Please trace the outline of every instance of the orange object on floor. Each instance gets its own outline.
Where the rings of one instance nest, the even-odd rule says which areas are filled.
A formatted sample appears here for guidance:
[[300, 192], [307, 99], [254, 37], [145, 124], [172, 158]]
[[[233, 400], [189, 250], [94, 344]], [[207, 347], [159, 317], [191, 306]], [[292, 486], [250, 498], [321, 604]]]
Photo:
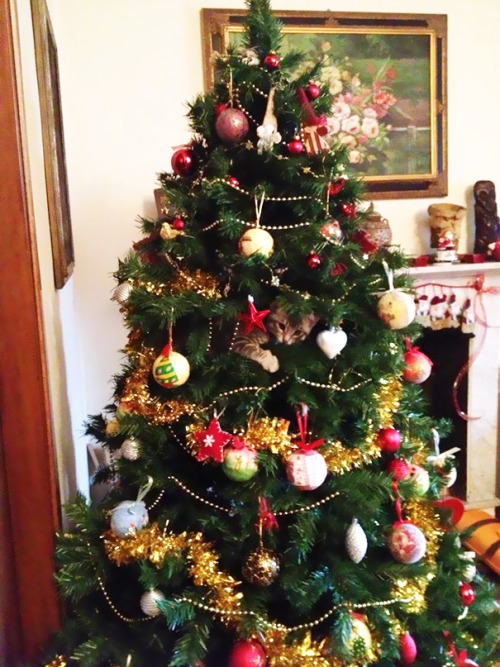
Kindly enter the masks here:
[[500, 575], [500, 520], [496, 519], [488, 513], [483, 510], [467, 510], [459, 522], [456, 527], [460, 532], [470, 528], [474, 528], [470, 536], [464, 540], [464, 544], [478, 555], [478, 558], [495, 572]]

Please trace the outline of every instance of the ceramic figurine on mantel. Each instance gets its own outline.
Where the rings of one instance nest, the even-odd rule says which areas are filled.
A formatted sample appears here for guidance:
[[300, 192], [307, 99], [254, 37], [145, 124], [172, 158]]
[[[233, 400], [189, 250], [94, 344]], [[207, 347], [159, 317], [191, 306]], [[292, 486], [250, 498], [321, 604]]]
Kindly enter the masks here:
[[428, 212], [430, 216], [431, 236], [431, 247], [436, 249], [435, 261], [438, 263], [453, 263], [458, 262], [458, 257], [457, 253], [460, 234], [460, 227], [466, 211], [464, 207], [448, 203], [439, 203], [428, 206]]
[[475, 223], [476, 224], [474, 253], [489, 254], [497, 261], [500, 261], [500, 225], [497, 210], [495, 186], [492, 181], [483, 180], [476, 182], [474, 186], [475, 210]]
[[388, 220], [375, 210], [374, 210], [373, 201], [368, 208], [366, 221], [364, 228], [369, 241], [376, 245], [377, 248], [388, 247], [391, 245], [392, 239], [392, 231]]

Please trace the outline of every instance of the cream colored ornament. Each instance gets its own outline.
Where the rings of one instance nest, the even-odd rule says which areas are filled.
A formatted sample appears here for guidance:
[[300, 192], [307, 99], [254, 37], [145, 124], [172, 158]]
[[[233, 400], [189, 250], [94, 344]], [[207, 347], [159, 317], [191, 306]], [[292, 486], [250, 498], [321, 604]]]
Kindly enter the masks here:
[[162, 612], [158, 606], [158, 602], [162, 602], [166, 600], [166, 599], [162, 592], [156, 589], [152, 589], [143, 594], [140, 600], [140, 605], [141, 609], [147, 616], [154, 617], [161, 615]]
[[416, 313], [416, 307], [413, 297], [406, 293], [395, 289], [385, 292], [379, 299], [377, 309], [379, 317], [390, 329], [397, 330], [405, 328], [414, 320]]
[[120, 424], [118, 420], [119, 419], [114, 418], [108, 422], [105, 429], [106, 435], [109, 437], [115, 437], [120, 431]]
[[166, 222], [162, 224], [160, 231], [160, 235], [162, 239], [166, 241], [175, 239], [178, 235], [184, 235], [184, 232], [182, 230], [174, 229], [170, 223]]
[[288, 459], [286, 466], [286, 472], [289, 480], [297, 489], [304, 491], [310, 491], [319, 488], [326, 479], [328, 472], [327, 464], [322, 454], [313, 450], [304, 452], [299, 451], [292, 454]]
[[345, 542], [347, 553], [352, 561], [357, 564], [363, 560], [366, 554], [368, 545], [366, 534], [356, 518], [353, 518], [352, 522], [347, 531]]
[[115, 289], [113, 295], [112, 300], [116, 301], [121, 306], [126, 305], [132, 291], [133, 287], [132, 283], [130, 281], [126, 281], [119, 284]]
[[256, 254], [260, 254], [267, 258], [273, 253], [274, 247], [274, 239], [267, 231], [258, 227], [254, 227], [247, 230], [240, 239], [238, 248], [240, 253], [245, 257], [249, 257]]
[[356, 648], [357, 641], [362, 640], [366, 651], [366, 653], [371, 649], [372, 643], [372, 638], [370, 630], [364, 621], [356, 615], [352, 617], [352, 630], [348, 642], [348, 646], [351, 651]]
[[127, 438], [122, 444], [120, 450], [123, 457], [128, 460], [134, 461], [140, 458], [140, 445], [139, 441], [134, 438]]
[[155, 381], [163, 387], [168, 388], [174, 388], [183, 385], [188, 380], [190, 373], [190, 365], [188, 360], [182, 355], [172, 350], [170, 345], [167, 345], [156, 359], [153, 364], [152, 370]]

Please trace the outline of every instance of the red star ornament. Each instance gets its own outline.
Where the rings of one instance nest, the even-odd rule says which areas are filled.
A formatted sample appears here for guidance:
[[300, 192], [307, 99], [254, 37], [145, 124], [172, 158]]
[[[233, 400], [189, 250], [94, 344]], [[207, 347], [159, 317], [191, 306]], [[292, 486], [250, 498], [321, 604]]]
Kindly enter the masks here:
[[222, 431], [218, 419], [214, 417], [207, 429], [199, 431], [193, 433], [195, 439], [200, 447], [196, 457], [199, 462], [211, 458], [221, 463], [223, 462], [223, 448], [233, 437], [233, 435]]
[[266, 332], [266, 327], [263, 321], [266, 316], [271, 312], [268, 310], [258, 311], [255, 306], [253, 297], [249, 296], [248, 298], [249, 302], [249, 313], [245, 313], [240, 316], [240, 320], [245, 323], [244, 330], [244, 334], [250, 333], [253, 329], [257, 327]]

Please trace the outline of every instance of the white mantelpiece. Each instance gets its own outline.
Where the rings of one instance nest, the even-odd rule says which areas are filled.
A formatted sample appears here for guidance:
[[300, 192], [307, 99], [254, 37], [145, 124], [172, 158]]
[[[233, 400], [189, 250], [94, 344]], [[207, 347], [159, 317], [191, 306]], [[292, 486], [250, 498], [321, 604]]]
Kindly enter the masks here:
[[[480, 418], [467, 421], [467, 485], [466, 500], [468, 508], [491, 508], [500, 504], [499, 407], [500, 381], [500, 294], [492, 294], [485, 291], [481, 296], [485, 308], [488, 327], [484, 332], [481, 323], [476, 324], [475, 337], [471, 338], [469, 352], [471, 358], [477, 357], [469, 370], [468, 385], [468, 402], [467, 411], [470, 416]], [[474, 282], [475, 278], [485, 275], [484, 288], [500, 288], [500, 261], [481, 264], [435, 265], [410, 268], [407, 272], [414, 278], [416, 287], [429, 282], [444, 283], [453, 287]]]

